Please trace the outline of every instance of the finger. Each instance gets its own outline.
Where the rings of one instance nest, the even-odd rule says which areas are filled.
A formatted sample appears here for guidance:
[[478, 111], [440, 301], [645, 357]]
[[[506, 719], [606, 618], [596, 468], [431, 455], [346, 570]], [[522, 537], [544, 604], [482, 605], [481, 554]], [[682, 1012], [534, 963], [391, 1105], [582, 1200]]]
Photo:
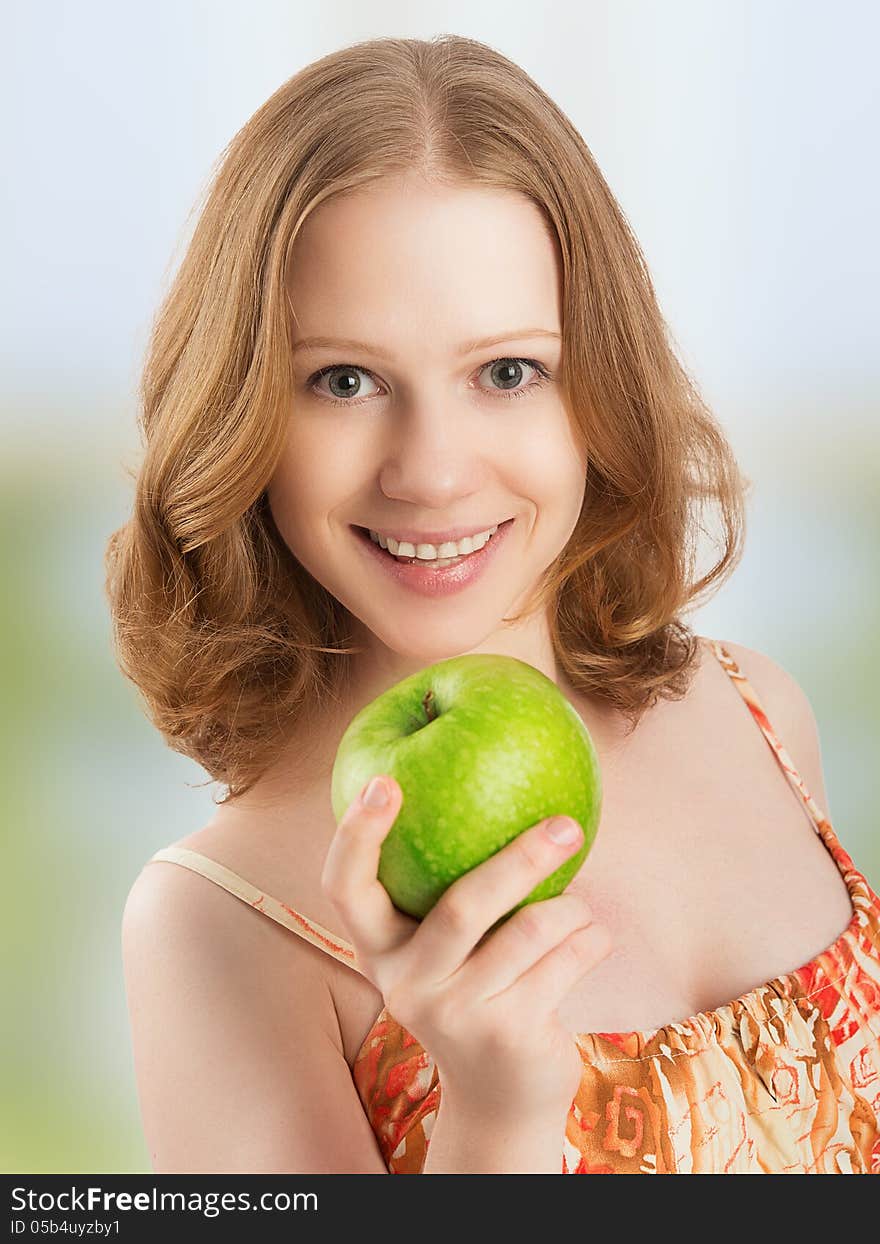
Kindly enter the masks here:
[[402, 792], [398, 783], [387, 775], [380, 775], [387, 789], [389, 801], [382, 807], [370, 807], [363, 802], [366, 786], [342, 816], [325, 858], [321, 879], [322, 888], [342, 916], [356, 948], [374, 955], [394, 948], [418, 926], [418, 922], [396, 909], [378, 875], [381, 845], [393, 825], [402, 804]]
[[592, 923], [592, 914], [585, 900], [579, 895], [564, 893], [555, 897], [531, 903], [518, 911], [496, 931], [491, 932], [462, 967], [459, 976], [466, 982], [470, 996], [487, 999], [507, 989], [514, 984], [539, 961], [577, 930]]
[[566, 843], [555, 842], [547, 833], [554, 818], [548, 818], [522, 833], [488, 859], [457, 879], [443, 894], [421, 923], [413, 938], [413, 953], [419, 956], [420, 965], [432, 981], [443, 980], [460, 968], [484, 933], [547, 877], [583, 846], [583, 835], [579, 826], [577, 841]]
[[539, 1015], [553, 1014], [577, 982], [607, 957], [613, 947], [611, 934], [607, 926], [595, 922], [576, 930], [560, 944], [545, 955], [509, 989], [496, 996], [496, 1000], [515, 989], [518, 994], [517, 1004], [521, 1008], [526, 998], [529, 1011]]

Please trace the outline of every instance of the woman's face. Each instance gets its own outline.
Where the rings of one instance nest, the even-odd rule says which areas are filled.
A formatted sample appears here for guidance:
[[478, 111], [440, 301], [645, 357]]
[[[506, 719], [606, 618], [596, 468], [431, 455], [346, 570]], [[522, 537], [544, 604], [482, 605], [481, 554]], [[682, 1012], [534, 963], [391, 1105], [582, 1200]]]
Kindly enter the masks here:
[[[267, 492], [278, 530], [298, 561], [372, 633], [384, 647], [421, 665], [484, 647], [504, 630], [504, 617], [526, 604], [542, 573], [564, 548], [575, 526], [583, 501], [586, 463], [575, 444], [556, 378], [561, 358], [561, 280], [556, 251], [538, 210], [525, 196], [489, 189], [440, 187], [407, 177], [325, 202], [307, 220], [294, 246], [288, 277], [296, 381], [285, 450]], [[402, 565], [359, 529], [427, 545], [430, 533], [480, 533], [513, 519], [476, 552], [449, 569]]]

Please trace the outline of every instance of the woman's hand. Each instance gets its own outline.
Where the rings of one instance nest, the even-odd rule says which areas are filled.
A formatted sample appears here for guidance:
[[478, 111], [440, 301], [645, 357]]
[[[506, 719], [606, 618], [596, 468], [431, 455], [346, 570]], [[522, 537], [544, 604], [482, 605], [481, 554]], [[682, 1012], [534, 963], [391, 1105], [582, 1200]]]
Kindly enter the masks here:
[[571, 1034], [560, 1024], [556, 1010], [573, 986], [611, 951], [608, 927], [595, 923], [584, 899], [569, 893], [527, 904], [493, 931], [491, 927], [581, 847], [581, 827], [574, 842], [559, 844], [548, 835], [549, 820], [538, 823], [450, 885], [421, 923], [397, 909], [377, 876], [381, 844], [399, 813], [403, 793], [393, 777], [383, 775], [390, 799], [383, 808], [370, 808], [357, 799], [349, 807], [338, 825], [324, 864], [321, 885], [346, 924], [362, 971], [381, 993], [392, 1017], [414, 1035], [436, 1063], [444, 1093], [469, 1104], [469, 1109], [499, 1112], [517, 1122], [566, 1118], [583, 1072], [581, 1056]]

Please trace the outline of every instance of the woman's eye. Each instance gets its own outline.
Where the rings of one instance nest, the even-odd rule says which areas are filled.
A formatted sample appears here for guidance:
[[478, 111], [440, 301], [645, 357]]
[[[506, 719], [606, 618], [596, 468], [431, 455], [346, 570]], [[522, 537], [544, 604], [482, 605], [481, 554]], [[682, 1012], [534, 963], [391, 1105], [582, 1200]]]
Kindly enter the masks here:
[[[490, 384], [471, 386], [491, 396], [508, 399], [522, 396], [540, 387], [550, 379], [549, 371], [538, 361], [524, 358], [505, 357], [493, 360], [479, 369], [477, 376], [488, 373]], [[367, 369], [346, 364], [328, 366], [313, 374], [308, 383], [309, 390], [335, 406], [353, 406], [374, 396], [375, 392], [365, 391], [360, 376], [368, 377], [368, 384], [376, 385], [376, 381]], [[527, 383], [523, 383], [524, 368], [536, 373]], [[326, 379], [329, 392], [318, 387]]]
[[[522, 358], [501, 358], [493, 361], [481, 368], [480, 374], [487, 372], [491, 383], [487, 390], [504, 396], [519, 396], [540, 384], [548, 377], [548, 373], [535, 361]], [[537, 373], [540, 379], [523, 385], [523, 365]]]
[[[364, 396], [362, 392], [363, 384], [357, 377], [363, 375], [372, 378], [367, 370], [350, 365], [334, 365], [322, 369], [315, 374], [309, 383], [310, 389], [331, 400], [337, 399], [334, 404], [342, 405], [357, 404], [350, 401], [352, 397]], [[317, 385], [326, 377], [330, 390], [330, 395], [317, 389]], [[367, 392], [365, 396], [370, 397], [371, 393]]]

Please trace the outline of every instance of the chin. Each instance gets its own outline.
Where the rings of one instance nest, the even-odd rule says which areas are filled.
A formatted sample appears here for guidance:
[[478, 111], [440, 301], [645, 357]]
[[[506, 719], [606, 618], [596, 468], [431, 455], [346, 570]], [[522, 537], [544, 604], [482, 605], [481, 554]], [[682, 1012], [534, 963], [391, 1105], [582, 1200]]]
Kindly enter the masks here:
[[484, 628], [467, 630], [457, 626], [454, 631], [448, 626], [438, 629], [436, 636], [424, 632], [429, 628], [420, 628], [421, 632], [417, 637], [389, 630], [381, 626], [369, 628], [378, 640], [387, 648], [406, 661], [420, 668], [476, 650], [501, 628], [501, 620], [495, 620], [488, 630]]

